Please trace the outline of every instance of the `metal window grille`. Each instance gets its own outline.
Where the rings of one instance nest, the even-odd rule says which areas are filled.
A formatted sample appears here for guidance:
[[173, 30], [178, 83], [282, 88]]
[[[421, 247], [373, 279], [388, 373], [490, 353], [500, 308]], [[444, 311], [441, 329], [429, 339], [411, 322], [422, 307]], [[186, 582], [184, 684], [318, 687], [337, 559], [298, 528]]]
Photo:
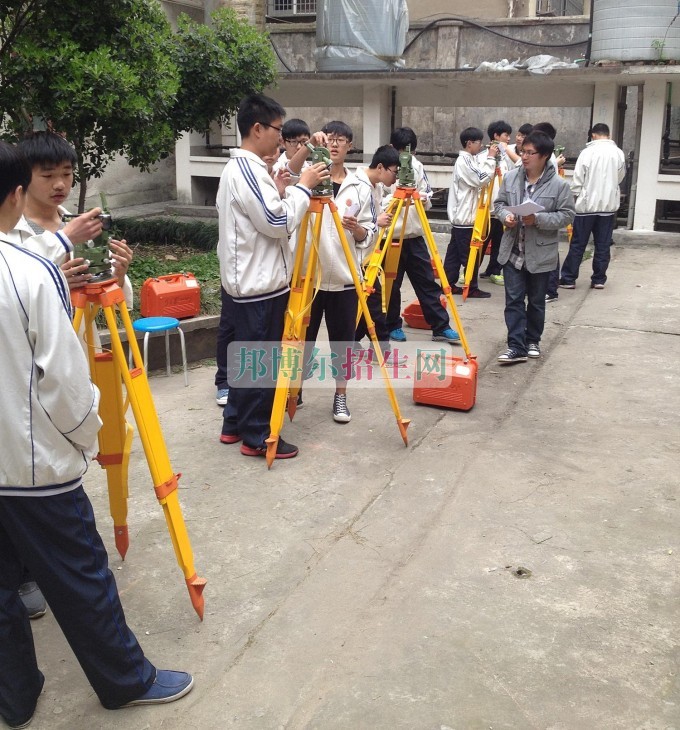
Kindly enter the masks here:
[[580, 15], [584, 15], [584, 0], [537, 0], [536, 11], [536, 15], [541, 16], [550, 16], [555, 17]]
[[316, 0], [268, 0], [268, 15], [273, 17], [312, 16], [316, 15]]

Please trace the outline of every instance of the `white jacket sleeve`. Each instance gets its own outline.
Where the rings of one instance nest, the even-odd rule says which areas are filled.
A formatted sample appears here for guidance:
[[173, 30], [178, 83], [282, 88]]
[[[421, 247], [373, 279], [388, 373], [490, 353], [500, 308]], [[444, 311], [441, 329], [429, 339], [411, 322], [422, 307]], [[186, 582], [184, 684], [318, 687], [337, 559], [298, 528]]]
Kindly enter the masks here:
[[495, 158], [487, 156], [483, 159], [466, 156], [458, 167], [458, 172], [460, 177], [469, 187], [478, 188], [482, 188], [493, 178], [495, 170]]
[[90, 459], [96, 454], [96, 439], [101, 423], [98, 415], [99, 391], [91, 381], [87, 361], [71, 322], [68, 288], [64, 277], [56, 266], [45, 262], [50, 274], [50, 278], [42, 278], [34, 282], [28, 315], [28, 336], [32, 344], [37, 374], [35, 385], [38, 400], [57, 429]]
[[253, 227], [260, 233], [273, 239], [287, 238], [299, 225], [308, 208], [311, 195], [307, 189], [299, 184], [287, 187], [283, 199], [279, 194], [275, 184], [264, 168], [252, 165], [245, 158], [236, 158], [239, 170], [232, 191], [235, 201], [248, 216]]

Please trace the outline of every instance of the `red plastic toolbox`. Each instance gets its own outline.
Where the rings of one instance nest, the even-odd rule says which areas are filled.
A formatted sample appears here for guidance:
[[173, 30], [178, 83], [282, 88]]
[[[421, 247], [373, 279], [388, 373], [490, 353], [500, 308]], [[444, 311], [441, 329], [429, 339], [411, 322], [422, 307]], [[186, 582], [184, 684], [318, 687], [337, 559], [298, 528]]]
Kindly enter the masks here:
[[143, 317], [160, 316], [167, 316], [179, 319], [196, 316], [200, 313], [200, 285], [192, 273], [181, 273], [161, 276], [147, 279], [142, 286], [140, 308]]
[[467, 360], [442, 354], [433, 350], [419, 351], [414, 378], [413, 401], [418, 403], [459, 410], [468, 411], [474, 406], [476, 398], [478, 363], [474, 357]]
[[[419, 300], [416, 299], [406, 306], [402, 314], [404, 320], [407, 326], [418, 329], [430, 329], [430, 326], [425, 319], [422, 310]], [[442, 295], [440, 299], [443, 308], [446, 309], [447, 304], [446, 297]]]

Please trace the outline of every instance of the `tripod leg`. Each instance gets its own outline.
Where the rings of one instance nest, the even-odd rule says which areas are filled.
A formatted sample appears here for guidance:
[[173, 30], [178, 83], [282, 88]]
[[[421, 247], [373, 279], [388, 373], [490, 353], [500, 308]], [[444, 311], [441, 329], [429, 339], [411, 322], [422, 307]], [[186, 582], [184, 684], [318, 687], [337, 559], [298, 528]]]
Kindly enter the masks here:
[[[197, 576], [193, 563], [193, 554], [178, 498], [177, 488], [179, 475], [173, 473], [158, 417], [153, 401], [145, 371], [137, 366], [132, 371], [128, 370], [121, 340], [118, 331], [113, 305], [102, 307], [110, 333], [113, 357], [124, 381], [154, 485], [157, 498], [162, 507], [178, 563], [183, 571], [193, 607], [202, 620], [204, 610], [204, 600], [202, 594], [206, 583], [205, 579]], [[121, 319], [126, 332], [129, 345], [132, 349], [135, 363], [139, 363], [141, 358], [128, 311], [123, 301], [117, 304]]]
[[[284, 322], [284, 331], [281, 346], [281, 354], [277, 376], [276, 388], [270, 421], [270, 436], [266, 440], [267, 448], [266, 459], [269, 469], [275, 459], [277, 447], [287, 406], [290, 419], [294, 416], [296, 404], [292, 396], [296, 399], [302, 375], [305, 330], [308, 320], [308, 312], [312, 294], [313, 283], [321, 224], [321, 215], [317, 215], [314, 222], [312, 243], [309, 247], [307, 266], [303, 272], [304, 259], [307, 248], [307, 237], [312, 204], [303, 218], [299, 231], [290, 294]], [[290, 393], [291, 380], [297, 383], [294, 393]]]
[[399, 430], [405, 445], [409, 445], [406, 430], [411, 420], [404, 419], [401, 415], [396, 395], [388, 374], [382, 351], [375, 332], [375, 326], [370, 314], [366, 300], [366, 296], [356, 270], [355, 258], [352, 254], [336, 207], [334, 203], [328, 202], [337, 232], [352, 276], [355, 289], [359, 298], [359, 305], [362, 313], [365, 318], [367, 328], [375, 350], [383, 379], [387, 390], [389, 400], [396, 419]]
[[471, 357], [469, 346], [465, 334], [451, 291], [451, 287], [446, 276], [442, 262], [430, 228], [421, 199], [415, 199], [415, 205], [424, 233], [426, 242], [445, 296], [455, 321], [457, 330], [461, 339], [461, 343], [467, 358]]
[[113, 356], [110, 352], [95, 354], [92, 378], [100, 390], [100, 412], [107, 417], [102, 418], [103, 424], [98, 435], [99, 441], [99, 452], [97, 459], [101, 467], [106, 469], [110, 511], [114, 525], [114, 534], [116, 547], [123, 560], [129, 547], [129, 538], [127, 521], [128, 479], [128, 465], [134, 429], [126, 421], [121, 382], [121, 375]]
[[481, 264], [483, 253], [482, 249], [484, 241], [487, 237], [490, 229], [490, 209], [489, 205], [490, 201], [492, 184], [488, 184], [482, 191], [479, 202], [470, 243], [470, 247], [467, 265], [466, 264], [463, 292], [462, 296], [464, 302], [467, 298], [470, 285], [477, 263]]

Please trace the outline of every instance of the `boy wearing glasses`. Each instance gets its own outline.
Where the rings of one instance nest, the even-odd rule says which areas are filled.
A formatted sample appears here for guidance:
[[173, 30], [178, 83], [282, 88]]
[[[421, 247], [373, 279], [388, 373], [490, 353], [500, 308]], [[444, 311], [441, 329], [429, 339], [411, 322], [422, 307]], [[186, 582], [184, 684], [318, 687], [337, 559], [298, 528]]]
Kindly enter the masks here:
[[[447, 208], [448, 217], [452, 225], [452, 236], [445, 255], [444, 268], [453, 294], [462, 294], [463, 290], [455, 284], [459, 277], [461, 265], [466, 267], [469, 255], [471, 238], [481, 190], [492, 181], [495, 170], [495, 158], [498, 152], [498, 145], [492, 144], [485, 160], [480, 158], [484, 133], [479, 128], [469, 127], [461, 131], [460, 138], [462, 148], [455, 163], [449, 193]], [[476, 260], [467, 298], [488, 298], [492, 294], [479, 289], [477, 280], [479, 264]]]
[[[289, 238], [308, 208], [312, 188], [329, 175], [324, 164], [319, 163], [302, 170], [297, 184], [286, 187], [283, 179], [271, 177], [265, 159], [278, 153], [285, 111], [277, 101], [260, 94], [252, 94], [241, 101], [237, 115], [237, 123], [242, 139], [241, 147], [230, 151], [231, 157], [221, 176], [216, 203], [219, 216], [218, 254], [222, 285], [226, 293], [223, 303], [226, 320], [232, 324], [234, 341], [241, 343], [245, 356], [240, 368], [245, 373], [241, 383], [231, 382], [220, 441], [227, 444], [242, 442], [240, 452], [248, 456], [265, 456], [275, 389], [273, 348], [280, 345], [288, 297], [295, 241]], [[276, 459], [292, 458], [298, 454], [298, 448], [279, 439]], [[309, 151], [302, 147], [290, 161], [291, 170], [298, 174]], [[247, 361], [257, 357], [257, 368], [249, 369]]]
[[[295, 118], [286, 121], [282, 126], [281, 133], [283, 141], [283, 151], [278, 158], [274, 165], [273, 172], [276, 174], [280, 170], [285, 170], [290, 173], [289, 163], [296, 153], [309, 142], [311, 135], [309, 127], [305, 121], [301, 119]], [[297, 178], [296, 173], [292, 177]], [[307, 165], [305, 162], [303, 167]]]
[[332, 407], [333, 420], [339, 423], [348, 423], [351, 419], [346, 397], [347, 381], [353, 376], [352, 355], [356, 323], [358, 300], [351, 269], [361, 278], [361, 252], [370, 246], [376, 233], [376, 207], [373, 200], [372, 187], [368, 180], [349, 172], [345, 166], [345, 160], [352, 147], [353, 134], [351, 128], [343, 121], [331, 121], [321, 129], [327, 136], [327, 144], [331, 160], [330, 177], [333, 188], [333, 195], [353, 257], [348, 263], [330, 210], [324, 209], [318, 251], [318, 282], [310, 312], [310, 319], [307, 331], [304, 362], [309, 363], [323, 317], [325, 320], [331, 346], [332, 372], [335, 381], [335, 392]]
[[[503, 267], [505, 286], [505, 319], [508, 332], [507, 350], [498, 356], [498, 362], [504, 365], [540, 358], [540, 343], [545, 321], [545, 297], [551, 272], [557, 264], [558, 252], [558, 231], [572, 222], [575, 214], [574, 201], [568, 183], [558, 175], [550, 159], [555, 147], [552, 140], [546, 133], [533, 131], [525, 138], [521, 153], [522, 165], [509, 172], [502, 181], [495, 204], [495, 214], [505, 227], [498, 258]], [[532, 214], [521, 216], [507, 209], [530, 200], [543, 208]]]

